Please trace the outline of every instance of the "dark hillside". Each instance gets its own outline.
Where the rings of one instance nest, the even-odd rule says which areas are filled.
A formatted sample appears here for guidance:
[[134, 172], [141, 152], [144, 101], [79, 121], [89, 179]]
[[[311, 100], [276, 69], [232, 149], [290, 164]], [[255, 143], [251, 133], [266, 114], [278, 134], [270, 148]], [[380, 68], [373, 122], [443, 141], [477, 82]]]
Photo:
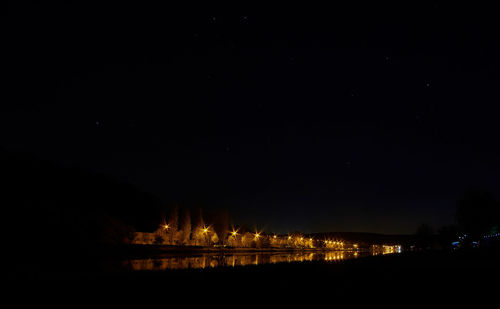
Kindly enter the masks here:
[[103, 244], [114, 244], [127, 237], [134, 228], [143, 231], [156, 229], [158, 219], [164, 207], [161, 201], [150, 194], [142, 192], [131, 185], [118, 182], [102, 175], [94, 174], [82, 170], [65, 168], [21, 154], [10, 153], [2, 151], [0, 155], [1, 202], [3, 213], [3, 224], [9, 236], [8, 243], [21, 253], [31, 252], [35, 247], [47, 253], [54, 252], [58, 253]]

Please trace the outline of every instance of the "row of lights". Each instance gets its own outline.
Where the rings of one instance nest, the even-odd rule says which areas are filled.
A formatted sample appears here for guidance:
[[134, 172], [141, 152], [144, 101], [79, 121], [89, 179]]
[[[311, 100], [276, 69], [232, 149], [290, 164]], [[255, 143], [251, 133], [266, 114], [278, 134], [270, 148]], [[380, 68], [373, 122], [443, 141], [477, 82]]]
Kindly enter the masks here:
[[[345, 243], [341, 242], [333, 241], [329, 240], [324, 240], [325, 244], [343, 245]], [[204, 234], [206, 234], [209, 232], [210, 226], [203, 226], [201, 229]], [[235, 238], [238, 234], [239, 236], [238, 230], [233, 229], [231, 232], [231, 236]], [[254, 239], [257, 240], [261, 237], [261, 232], [257, 232], [252, 235], [254, 235]], [[164, 224], [163, 227], [164, 230], [169, 230], [170, 226], [168, 224]], [[303, 241], [305, 237], [301, 237], [300, 236], [299, 241]], [[277, 235], [273, 235], [273, 239], [277, 239]], [[288, 240], [292, 240], [292, 236], [288, 236]], [[309, 241], [313, 242], [313, 238], [309, 238]]]
[[500, 233], [494, 233], [496, 234], [492, 234], [484, 236], [482, 237], [484, 238], [488, 238], [499, 237], [500, 235]]

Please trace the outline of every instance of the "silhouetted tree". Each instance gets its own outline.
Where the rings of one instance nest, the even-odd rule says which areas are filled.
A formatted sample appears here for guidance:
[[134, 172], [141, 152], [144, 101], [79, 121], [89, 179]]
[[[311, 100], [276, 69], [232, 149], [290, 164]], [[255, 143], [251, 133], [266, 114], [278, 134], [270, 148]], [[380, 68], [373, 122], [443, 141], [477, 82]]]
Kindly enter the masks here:
[[443, 249], [450, 249], [452, 246], [452, 242], [458, 239], [458, 233], [459, 235], [458, 227], [455, 225], [449, 225], [441, 227], [438, 231], [439, 241]]
[[500, 205], [490, 193], [483, 190], [473, 188], [469, 188], [461, 197], [457, 202], [456, 209], [456, 219], [460, 229], [469, 236], [470, 239], [477, 239], [481, 236], [488, 233], [496, 226], [500, 225]]
[[422, 223], [417, 229], [416, 233], [417, 241], [417, 247], [421, 249], [430, 249], [432, 245], [432, 243], [434, 232], [433, 228], [428, 224], [426, 223]]
[[229, 228], [228, 215], [226, 211], [222, 211], [217, 213], [214, 217], [213, 224], [214, 231], [217, 235], [218, 237], [218, 241], [222, 244], [226, 244], [227, 242], [227, 237]]
[[178, 205], [174, 205], [174, 206], [171, 211], [168, 222], [169, 229], [168, 229], [167, 233], [170, 245], [171, 244], [175, 244], [176, 240], [176, 236], [178, 229]]
[[128, 225], [117, 219], [109, 216], [103, 216], [103, 220], [101, 222], [101, 227], [102, 233], [99, 242], [103, 244], [119, 245], [122, 244], [129, 244], [132, 240], [135, 234], [135, 230], [132, 226]]
[[194, 228], [192, 231], [192, 239], [195, 245], [200, 245], [205, 243], [205, 237], [203, 234], [202, 229], [205, 225], [201, 208], [196, 209], [196, 214]]
[[185, 245], [189, 245], [190, 244], [191, 236], [191, 217], [190, 213], [188, 209], [185, 209], [183, 212], [182, 227], [181, 225], [182, 235], [181, 243]]

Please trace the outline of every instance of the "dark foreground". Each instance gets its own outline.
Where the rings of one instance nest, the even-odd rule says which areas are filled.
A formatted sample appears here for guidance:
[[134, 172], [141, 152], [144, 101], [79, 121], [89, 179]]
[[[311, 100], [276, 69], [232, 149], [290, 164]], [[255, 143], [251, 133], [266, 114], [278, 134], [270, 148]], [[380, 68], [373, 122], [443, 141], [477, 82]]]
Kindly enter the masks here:
[[256, 304], [270, 300], [277, 301], [283, 305], [306, 299], [310, 305], [325, 302], [333, 306], [346, 305], [351, 307], [376, 306], [400, 308], [409, 307], [436, 307], [456, 305], [460, 307], [471, 301], [477, 306], [488, 301], [498, 302], [499, 289], [500, 259], [497, 252], [476, 250], [467, 252], [420, 252], [370, 257], [331, 263], [319, 262], [286, 263], [239, 267], [225, 267], [210, 269], [194, 269], [159, 272], [82, 272], [78, 273], [62, 272], [42, 272], [30, 277], [36, 281], [15, 280], [9, 281], [14, 293], [19, 291], [40, 293], [44, 300], [54, 302], [63, 301], [66, 297], [79, 302], [92, 302], [101, 297], [115, 306], [127, 305], [138, 300], [143, 306], [171, 306], [173, 301], [182, 301], [184, 305], [208, 307], [215, 305], [223, 307], [237, 307], [248, 302]]

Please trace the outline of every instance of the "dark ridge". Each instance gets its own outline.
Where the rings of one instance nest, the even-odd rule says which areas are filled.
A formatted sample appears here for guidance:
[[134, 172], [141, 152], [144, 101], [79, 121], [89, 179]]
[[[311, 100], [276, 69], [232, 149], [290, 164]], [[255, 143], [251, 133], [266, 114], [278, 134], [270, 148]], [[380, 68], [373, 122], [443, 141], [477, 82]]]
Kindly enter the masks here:
[[60, 167], [50, 162], [37, 159], [28, 154], [0, 151], [1, 189], [0, 196], [4, 217], [3, 224], [9, 234], [8, 243], [19, 252], [33, 252], [34, 246], [49, 253], [51, 249], [57, 252], [94, 246], [98, 244], [116, 244], [122, 236], [128, 236], [135, 229], [143, 231], [152, 231], [157, 227], [160, 216], [165, 207], [161, 200], [150, 194], [139, 190], [130, 184], [122, 183], [102, 175], [88, 172], [80, 169]]

